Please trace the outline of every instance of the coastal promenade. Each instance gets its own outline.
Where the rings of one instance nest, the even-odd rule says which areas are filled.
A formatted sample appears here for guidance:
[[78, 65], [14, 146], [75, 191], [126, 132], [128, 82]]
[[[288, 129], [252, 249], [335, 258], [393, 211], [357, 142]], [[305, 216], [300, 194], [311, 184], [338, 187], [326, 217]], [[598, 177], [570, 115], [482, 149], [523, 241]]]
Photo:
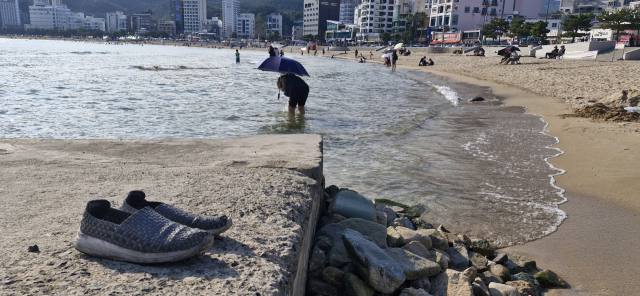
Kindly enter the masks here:
[[[315, 224], [318, 201], [323, 195], [322, 138], [317, 135], [271, 135], [209, 140], [199, 139], [177, 140], [62, 140], [0, 139], [0, 196], [3, 204], [0, 217], [0, 279], [0, 295], [139, 295], [300, 295], [306, 276], [307, 259]], [[201, 255], [173, 264], [141, 265], [94, 258], [78, 252], [73, 245], [87, 201], [105, 198], [118, 208], [130, 190], [144, 190], [150, 200], [161, 201], [198, 214], [224, 213], [233, 219], [233, 227], [215, 239], [215, 244]], [[28, 252], [28, 246], [38, 245], [39, 252]]]

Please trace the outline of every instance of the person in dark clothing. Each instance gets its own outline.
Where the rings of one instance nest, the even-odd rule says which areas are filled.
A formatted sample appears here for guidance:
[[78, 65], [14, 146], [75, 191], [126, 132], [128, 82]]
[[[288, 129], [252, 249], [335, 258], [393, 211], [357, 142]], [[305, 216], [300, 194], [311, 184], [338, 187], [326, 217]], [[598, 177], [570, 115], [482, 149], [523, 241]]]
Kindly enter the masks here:
[[393, 51], [392, 58], [391, 57], [392, 67], [392, 71], [395, 71], [396, 69], [396, 63], [398, 59], [398, 55], [397, 55], [396, 51]]
[[434, 65], [434, 61], [433, 63], [432, 59], [429, 59], [428, 63], [426, 63], [430, 66], [433, 66]]
[[426, 66], [427, 64], [426, 60], [426, 56], [424, 56], [424, 57], [420, 59], [419, 64], [419, 66]]
[[358, 55], [358, 51], [356, 48], [355, 52], [355, 56], [357, 60]]
[[549, 59], [554, 58], [558, 55], [559, 51], [557, 46], [554, 46], [554, 49], [550, 52], [546, 53], [546, 58]]
[[299, 77], [293, 74], [285, 74], [278, 79], [277, 84], [279, 90], [283, 91], [285, 95], [289, 97], [288, 106], [288, 112], [291, 114], [295, 114], [296, 105], [301, 115], [305, 114], [305, 106], [309, 91], [309, 86]]
[[271, 57], [275, 57], [276, 55], [275, 49], [271, 46], [270, 45], [268, 52], [269, 52], [269, 56]]

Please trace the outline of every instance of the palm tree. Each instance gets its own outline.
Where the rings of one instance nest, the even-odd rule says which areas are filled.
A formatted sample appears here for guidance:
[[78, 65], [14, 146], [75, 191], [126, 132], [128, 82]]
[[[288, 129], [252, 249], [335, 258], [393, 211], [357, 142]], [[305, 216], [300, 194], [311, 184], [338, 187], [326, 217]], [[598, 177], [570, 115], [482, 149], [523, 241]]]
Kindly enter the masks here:
[[[414, 14], [410, 13], [406, 15], [406, 25], [410, 26], [409, 27], [409, 32], [411, 32], [411, 30], [414, 26], [413, 27], [413, 23], [415, 19]], [[414, 33], [413, 35], [415, 35]]]
[[[424, 12], [417, 12], [414, 17], [420, 24], [421, 28], [422, 28], [423, 21], [428, 18], [426, 13]], [[424, 32], [424, 30], [421, 30], [420, 40], [422, 40], [422, 36]]]

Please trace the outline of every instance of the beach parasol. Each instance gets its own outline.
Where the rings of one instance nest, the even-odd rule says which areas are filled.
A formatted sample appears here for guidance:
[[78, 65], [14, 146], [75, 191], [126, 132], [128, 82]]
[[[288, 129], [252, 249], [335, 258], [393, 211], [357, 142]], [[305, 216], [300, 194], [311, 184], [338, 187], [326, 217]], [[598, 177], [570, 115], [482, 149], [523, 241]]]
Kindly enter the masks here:
[[303, 51], [308, 50], [306, 47], [304, 47], [300, 49]]
[[384, 54], [383, 56], [382, 54], [382, 58], [389, 58], [392, 56], [388, 54]]
[[399, 44], [395, 45], [394, 49], [399, 50], [401, 47], [402, 49], [403, 43], [397, 43]]
[[506, 48], [509, 48], [510, 51], [520, 51], [520, 49], [518, 47], [514, 46], [511, 46]]
[[286, 74], [294, 74], [302, 76], [309, 76], [306, 70], [300, 63], [295, 60], [287, 58], [281, 57], [270, 57], [263, 61], [261, 65], [256, 68], [260, 70], [276, 72]]

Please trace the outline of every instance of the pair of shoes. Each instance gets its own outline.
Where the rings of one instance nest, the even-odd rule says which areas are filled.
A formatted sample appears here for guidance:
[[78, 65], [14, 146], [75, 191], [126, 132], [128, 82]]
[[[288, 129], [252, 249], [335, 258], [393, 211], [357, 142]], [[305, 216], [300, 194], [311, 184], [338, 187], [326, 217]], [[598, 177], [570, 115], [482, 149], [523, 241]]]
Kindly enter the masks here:
[[96, 200], [88, 202], [75, 243], [75, 248], [79, 251], [93, 256], [121, 261], [140, 263], [158, 263], [179, 261], [199, 254], [212, 246], [214, 241], [213, 234], [218, 234], [227, 230], [233, 222], [225, 216], [211, 217], [200, 216], [188, 213], [162, 203], [146, 201], [144, 193], [140, 191], [131, 191], [121, 208], [125, 211], [112, 208], [110, 202], [105, 200]]

